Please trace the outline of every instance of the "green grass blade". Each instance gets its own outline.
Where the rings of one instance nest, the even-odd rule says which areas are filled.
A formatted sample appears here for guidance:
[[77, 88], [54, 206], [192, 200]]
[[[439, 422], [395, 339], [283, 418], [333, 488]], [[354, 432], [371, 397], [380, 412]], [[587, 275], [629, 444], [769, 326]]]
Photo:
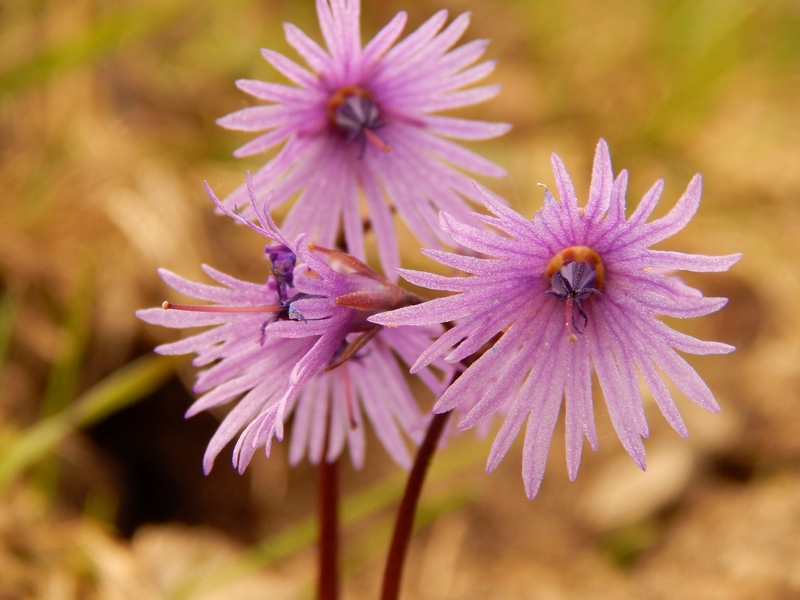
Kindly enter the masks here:
[[91, 334], [92, 301], [94, 289], [93, 285], [94, 279], [87, 265], [77, 280], [66, 309], [59, 348], [50, 370], [40, 414], [42, 418], [49, 417], [66, 407], [74, 397], [86, 348]]
[[2, 382], [3, 372], [10, 347], [17, 315], [21, 299], [21, 294], [16, 290], [9, 288], [4, 294], [2, 300], [0, 300], [0, 383]]
[[18, 436], [0, 455], [0, 492], [27, 468], [35, 464], [52, 450], [69, 434], [77, 429], [87, 427], [149, 395], [161, 386], [174, 371], [176, 363], [174, 358], [148, 354], [118, 370], [86, 392], [72, 404], [58, 413], [40, 422]]

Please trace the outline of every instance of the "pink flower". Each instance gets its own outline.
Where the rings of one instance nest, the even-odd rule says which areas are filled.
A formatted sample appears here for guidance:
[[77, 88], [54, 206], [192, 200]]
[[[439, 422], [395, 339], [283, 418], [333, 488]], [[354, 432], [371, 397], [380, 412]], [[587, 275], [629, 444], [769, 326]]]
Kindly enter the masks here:
[[[327, 440], [326, 461], [337, 459], [347, 441], [354, 466], [361, 467], [364, 459], [364, 415], [372, 424], [377, 436], [394, 460], [407, 468], [411, 463], [402, 433], [419, 442], [426, 421], [417, 407], [395, 356], [410, 364], [441, 330], [438, 326], [422, 329], [407, 327], [391, 330], [367, 322], [367, 317], [389, 307], [401, 306], [410, 299], [407, 294], [353, 257], [343, 253], [305, 244], [302, 235], [292, 242], [282, 234], [263, 205], [250, 198], [260, 226], [223, 207], [207, 187], [210, 196], [222, 210], [274, 242], [264, 251], [271, 262], [270, 274], [264, 284], [244, 282], [204, 265], [205, 272], [221, 286], [191, 282], [163, 269], [160, 276], [176, 291], [212, 303], [208, 305], [182, 305], [165, 302], [162, 308], [139, 310], [137, 316], [147, 322], [173, 328], [208, 326], [212, 328], [182, 340], [157, 347], [156, 351], [165, 354], [197, 353], [193, 365], [207, 368], [199, 373], [194, 391], [202, 395], [187, 412], [187, 416], [240, 399], [227, 415], [210, 442], [204, 458], [204, 470], [209, 473], [218, 454], [243, 428], [234, 452], [233, 465], [243, 472], [258, 447], [263, 446], [268, 457], [273, 437], [283, 440], [285, 420], [296, 410], [290, 458], [296, 464], [307, 452], [312, 463], [320, 461]], [[442, 362], [438, 377], [430, 370], [419, 373], [424, 383], [438, 396], [454, 369]]]
[[[400, 258], [392, 214], [394, 209], [423, 243], [435, 247], [443, 237], [437, 223], [440, 208], [465, 219], [468, 209], [462, 197], [480, 200], [466, 175], [457, 169], [494, 177], [506, 175], [504, 169], [444, 138], [479, 140], [503, 135], [510, 125], [432, 115], [438, 111], [466, 106], [490, 99], [500, 91], [497, 85], [462, 89], [486, 77], [494, 68], [493, 60], [471, 66], [483, 53], [488, 42], [479, 39], [451, 50], [468, 25], [469, 15], [461, 15], [442, 31], [448, 12], [440, 11], [396, 46], [407, 17], [402, 11], [362, 49], [359, 34], [359, 0], [317, 0], [317, 10], [327, 52], [292, 24], [285, 24], [286, 39], [308, 63], [308, 69], [271, 50], [262, 50], [264, 58], [297, 86], [246, 80], [236, 82], [240, 89], [272, 104], [243, 109], [218, 120], [225, 128], [266, 132], [237, 150], [235, 156], [247, 156], [284, 144], [280, 152], [253, 176], [257, 192], [270, 192], [273, 207], [300, 193], [282, 226], [290, 236], [305, 231], [317, 245], [332, 247], [343, 225], [348, 252], [364, 260], [364, 229], [360, 207], [363, 194], [385, 274], [393, 279]], [[249, 201], [244, 185], [224, 200], [227, 207], [243, 206]]]
[[701, 192], [700, 175], [694, 177], [675, 207], [664, 217], [648, 222], [664, 186], [658, 181], [627, 220], [625, 197], [628, 173], [623, 170], [614, 180], [607, 144], [600, 139], [595, 157], [589, 201], [580, 208], [570, 179], [558, 155], [552, 159], [560, 203], [546, 189], [544, 207], [529, 220], [484, 194], [484, 203], [494, 215], [477, 217], [503, 234], [497, 235], [466, 225], [447, 213], [441, 215], [441, 226], [460, 244], [487, 257], [460, 256], [432, 249], [424, 253], [440, 262], [471, 274], [467, 277], [446, 277], [423, 272], [402, 270], [403, 277], [416, 285], [459, 293], [448, 297], [379, 314], [368, 320], [385, 325], [426, 325], [449, 322], [456, 323], [421, 355], [411, 370], [415, 372], [442, 356], [452, 364], [472, 355], [497, 334], [503, 336], [465, 371], [433, 407], [437, 414], [461, 407], [468, 413], [458, 426], [463, 429], [475, 426], [496, 412], [507, 413], [489, 456], [486, 471], [496, 468], [527, 419], [523, 456], [523, 478], [529, 499], [539, 490], [554, 429], [563, 399], [566, 405], [566, 446], [569, 477], [577, 476], [584, 436], [595, 451], [598, 443], [593, 414], [592, 372], [596, 372], [613, 425], [625, 449], [642, 469], [646, 468], [643, 438], [649, 435], [638, 381], [640, 373], [666, 419], [684, 437], [687, 429], [657, 368], [694, 402], [712, 412], [720, 409], [708, 387], [676, 350], [691, 354], [731, 353], [733, 346], [698, 340], [669, 328], [655, 316], [696, 317], [715, 312], [727, 304], [725, 298], [704, 298], [701, 293], [666, 273], [675, 270], [706, 272], [726, 271], [741, 255], [714, 257], [649, 249], [684, 228], [698, 209]]

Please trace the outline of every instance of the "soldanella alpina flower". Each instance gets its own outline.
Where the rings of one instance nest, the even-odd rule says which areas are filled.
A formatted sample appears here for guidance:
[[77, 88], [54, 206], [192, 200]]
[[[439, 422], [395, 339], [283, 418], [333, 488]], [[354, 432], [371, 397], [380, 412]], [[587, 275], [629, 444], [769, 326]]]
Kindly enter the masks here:
[[386, 325], [427, 325], [454, 321], [455, 325], [426, 350], [411, 369], [413, 373], [441, 356], [453, 364], [475, 354], [497, 334], [502, 336], [453, 383], [433, 408], [437, 414], [466, 406], [466, 415], [458, 427], [469, 429], [499, 411], [506, 415], [488, 459], [487, 470], [494, 470], [527, 420], [523, 453], [523, 476], [527, 496], [533, 498], [539, 489], [554, 428], [563, 401], [565, 405], [567, 465], [571, 480], [577, 476], [584, 436], [596, 451], [598, 442], [593, 413], [592, 372], [597, 374], [611, 421], [625, 449], [642, 469], [646, 468], [643, 438], [649, 436], [638, 379], [640, 373], [667, 421], [684, 437], [688, 432], [659, 370], [683, 393], [706, 410], [720, 410], [708, 386], [677, 351], [692, 354], [728, 353], [735, 349], [727, 344], [699, 340], [669, 328], [656, 316], [697, 317], [717, 311], [728, 302], [723, 298], [707, 298], [668, 273], [674, 270], [717, 272], [727, 270], [741, 254], [715, 257], [649, 249], [684, 228], [699, 208], [702, 180], [696, 175], [675, 207], [663, 217], [648, 221], [663, 190], [661, 180], [650, 189], [630, 217], [626, 219], [627, 174], [624, 170], [614, 179], [607, 145], [602, 139], [597, 146], [588, 203], [580, 208], [573, 187], [562, 161], [554, 154], [552, 160], [560, 203], [545, 189], [544, 207], [529, 220], [484, 193], [484, 204], [495, 215], [478, 217], [502, 233], [496, 234], [464, 224], [446, 212], [441, 215], [442, 227], [456, 242], [486, 257], [462, 256], [431, 249], [424, 253], [440, 262], [472, 275], [462, 278], [402, 270], [403, 278], [417, 285], [458, 294], [371, 317], [370, 321]]
[[[271, 263], [265, 284], [244, 282], [206, 266], [202, 267], [220, 286], [191, 282], [163, 269], [159, 274], [176, 291], [213, 304], [187, 305], [165, 302], [162, 307], [138, 311], [136, 316], [150, 323], [177, 328], [213, 326], [200, 334], [156, 348], [162, 354], [196, 353], [195, 366], [209, 367], [199, 374], [193, 391], [203, 394], [188, 411], [187, 416], [240, 399], [221, 424], [209, 444], [204, 460], [204, 471], [209, 472], [218, 453], [243, 429], [234, 451], [233, 464], [242, 472], [260, 445], [269, 456], [272, 438], [282, 439], [285, 419], [296, 409], [290, 453], [291, 462], [299, 461], [307, 453], [312, 462], [335, 460], [348, 442], [353, 463], [360, 468], [364, 458], [364, 414], [390, 455], [403, 467], [411, 464], [402, 433], [418, 442], [426, 421], [414, 401], [395, 355], [409, 365], [441, 330], [406, 327], [392, 330], [367, 322], [367, 317], [380, 311], [417, 301], [349, 254], [306, 244], [302, 235], [290, 241], [276, 226], [264, 205], [257, 203], [250, 187], [251, 201], [260, 225], [224, 208], [208, 188], [208, 193], [223, 211], [271, 240], [264, 252]], [[436, 395], [442, 392], [453, 369], [442, 362], [438, 375], [430, 370], [421, 374], [423, 380]]]
[[[442, 233], [437, 224], [440, 208], [460, 218], [468, 218], [464, 197], [480, 200], [469, 180], [459, 169], [486, 176], [504, 176], [504, 169], [447, 139], [479, 140], [500, 136], [511, 126], [431, 114], [484, 101], [498, 94], [499, 86], [470, 87], [494, 70], [493, 60], [473, 65], [485, 51], [486, 41], [477, 40], [452, 49], [467, 27], [470, 16], [464, 13], [443, 29], [448, 13], [442, 10], [395, 46], [407, 19], [402, 11], [362, 49], [359, 27], [360, 0], [317, 0], [316, 6], [326, 50], [293, 25], [285, 24], [286, 39], [308, 64], [308, 69], [273, 51], [263, 50], [264, 58], [295, 85], [239, 80], [236, 85], [242, 90], [272, 104], [246, 108], [218, 120], [226, 128], [266, 132], [237, 150], [236, 156], [248, 156], [284, 144], [279, 153], [252, 177], [258, 193], [272, 192], [271, 206], [277, 206], [298, 193], [297, 199], [281, 227], [290, 236], [305, 231], [312, 242], [330, 248], [343, 230], [348, 252], [364, 260], [364, 226], [360, 207], [362, 194], [385, 274], [394, 279], [399, 254], [392, 214], [395, 210], [419, 239], [428, 246], [437, 246]], [[237, 206], [247, 214], [248, 190], [243, 186], [224, 200], [229, 209]]]

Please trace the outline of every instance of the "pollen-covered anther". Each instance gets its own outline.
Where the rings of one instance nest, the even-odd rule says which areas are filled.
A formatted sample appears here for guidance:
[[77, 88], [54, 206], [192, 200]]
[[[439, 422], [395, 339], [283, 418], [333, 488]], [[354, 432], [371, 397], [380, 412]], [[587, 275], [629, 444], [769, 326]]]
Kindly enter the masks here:
[[594, 250], [587, 246], [571, 246], [561, 251], [551, 259], [543, 275], [550, 280], [563, 266], [572, 262], [587, 263], [593, 267], [595, 277], [594, 288], [599, 291], [603, 289], [605, 272], [602, 260], [598, 254]]
[[371, 93], [364, 89], [354, 86], [344, 86], [335, 92], [328, 102], [327, 108], [329, 121], [333, 127], [347, 137], [348, 141], [360, 141], [363, 152], [367, 141], [384, 152], [390, 152], [390, 147], [374, 131], [384, 126], [385, 122], [381, 117], [381, 112]]

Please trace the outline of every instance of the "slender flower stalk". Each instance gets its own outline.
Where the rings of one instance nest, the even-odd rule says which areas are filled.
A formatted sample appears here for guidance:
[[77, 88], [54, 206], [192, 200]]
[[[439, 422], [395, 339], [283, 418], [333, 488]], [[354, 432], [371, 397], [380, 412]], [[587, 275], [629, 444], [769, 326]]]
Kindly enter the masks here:
[[[364, 230], [360, 208], [363, 195], [385, 274], [392, 279], [400, 262], [392, 211], [396, 211], [418, 238], [430, 247], [445, 239], [436, 220], [440, 208], [465, 219], [469, 213], [464, 198], [480, 201], [462, 170], [491, 177], [506, 175], [502, 168], [449, 140], [486, 140], [506, 133], [510, 125], [434, 115], [438, 112], [487, 101], [499, 92], [499, 86], [468, 87], [493, 72], [494, 60], [474, 64], [484, 52], [488, 41], [478, 40], [453, 48], [470, 23], [468, 13], [455, 18], [446, 28], [447, 11], [441, 10], [398, 44], [407, 16], [402, 11], [362, 48], [359, 25], [360, 0], [317, 0], [316, 5], [325, 49], [292, 24], [284, 25], [287, 41], [307, 63], [308, 69], [273, 51], [262, 50], [263, 58], [295, 85], [246, 80], [237, 81], [238, 88], [271, 104], [245, 108], [218, 120], [225, 128], [265, 132], [236, 151], [235, 156], [248, 156], [282, 145], [281, 151], [252, 177], [257, 192], [271, 192], [274, 207], [299, 194], [282, 227], [290, 236], [305, 231], [312, 241], [327, 248], [333, 245], [343, 227], [348, 252], [364, 260]], [[224, 199], [227, 207], [245, 208], [250, 199], [245, 185]]]
[[675, 207], [666, 216], [648, 222], [663, 189], [663, 181], [655, 184], [627, 219], [625, 196], [628, 174], [624, 170], [614, 179], [607, 144], [600, 139], [595, 157], [589, 199], [585, 206], [579, 208], [573, 185], [561, 160], [554, 154], [552, 161], [560, 203], [546, 189], [544, 206], [530, 221], [484, 193], [484, 204], [494, 214], [477, 217], [503, 234], [498, 235], [468, 225], [447, 213], [441, 214], [442, 227], [454, 240], [484, 257], [464, 256], [429, 249], [425, 254], [446, 265], [470, 273], [465, 277], [446, 277], [425, 272], [401, 270], [403, 277], [416, 285], [458, 294], [370, 317], [369, 321], [390, 326], [456, 322], [413, 364], [412, 373], [442, 357], [454, 364], [476, 353], [497, 334], [501, 336], [441, 397], [433, 409], [438, 414], [459, 408], [467, 413], [458, 428], [472, 428], [498, 412], [506, 415], [487, 461], [487, 472], [495, 469], [528, 419], [523, 452], [523, 478], [528, 498], [534, 498], [541, 484], [551, 439], [562, 402], [566, 404], [566, 454], [570, 480], [577, 476], [584, 436], [595, 451], [598, 445], [593, 413], [592, 372], [596, 373], [612, 423], [625, 449], [643, 470], [646, 463], [642, 438], [649, 436], [639, 384], [639, 372], [667, 421], [685, 438], [688, 432], [660, 372], [695, 403], [715, 413], [720, 408], [708, 387], [677, 351], [700, 355], [732, 352], [732, 345], [703, 341], [675, 331], [656, 318], [660, 315], [681, 318], [697, 317], [715, 312], [727, 304], [725, 298], [707, 298], [668, 273], [674, 270], [705, 272], [727, 271], [742, 255], [715, 257], [649, 249], [684, 228], [698, 209], [701, 192], [700, 175], [694, 177]]
[[413, 530], [414, 521], [423, 486], [431, 460], [440, 440], [450, 413], [446, 412], [434, 415], [419, 449], [407, 481], [403, 497], [399, 506], [391, 543], [385, 567], [381, 596], [381, 600], [398, 600], [407, 552]]

